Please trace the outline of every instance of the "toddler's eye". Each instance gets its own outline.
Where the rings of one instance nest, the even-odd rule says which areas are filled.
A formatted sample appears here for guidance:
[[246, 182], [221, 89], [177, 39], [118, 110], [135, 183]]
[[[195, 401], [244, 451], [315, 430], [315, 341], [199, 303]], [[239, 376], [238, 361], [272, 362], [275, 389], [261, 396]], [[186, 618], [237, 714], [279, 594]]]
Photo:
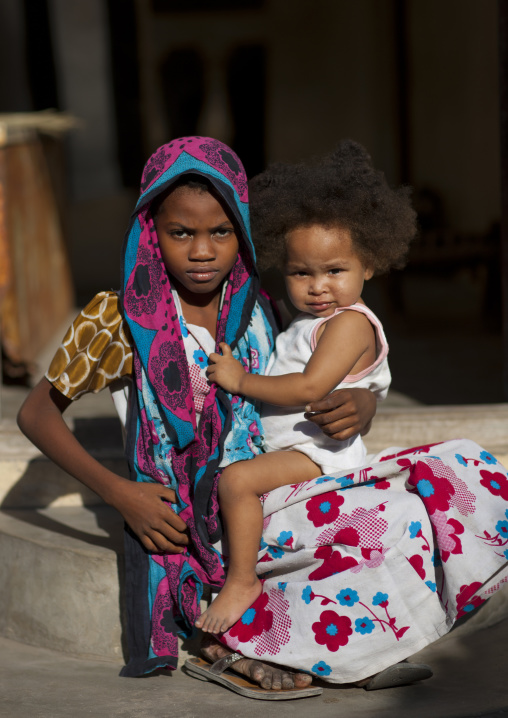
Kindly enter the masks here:
[[341, 268], [334, 268], [329, 270], [329, 272], [332, 274], [337, 275], [343, 271]]

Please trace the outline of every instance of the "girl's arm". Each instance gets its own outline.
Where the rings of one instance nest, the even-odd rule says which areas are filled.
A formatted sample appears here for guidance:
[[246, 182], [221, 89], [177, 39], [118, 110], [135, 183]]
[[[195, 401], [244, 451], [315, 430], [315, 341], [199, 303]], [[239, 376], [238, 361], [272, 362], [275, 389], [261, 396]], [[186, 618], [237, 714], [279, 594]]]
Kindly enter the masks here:
[[20, 429], [40, 450], [59, 466], [97, 494], [107, 503], [117, 509], [148, 551], [182, 553], [189, 540], [185, 533], [186, 525], [167, 504], [176, 500], [174, 491], [157, 483], [133, 482], [110, 471], [91, 456], [77, 440], [61, 416], [71, 402], [44, 377], [28, 396], [21, 408], [17, 418]]
[[368, 389], [355, 387], [335, 390], [323, 399], [319, 401], [313, 402], [306, 407], [307, 412], [305, 418], [318, 426], [324, 434], [337, 441], [344, 441], [358, 434], [365, 436], [369, 431], [377, 409], [377, 399], [375, 394]]
[[312, 355], [303, 372], [294, 373], [278, 376], [264, 376], [246, 373], [242, 365], [234, 359], [228, 344], [221, 345], [223, 357], [213, 353], [210, 357], [211, 364], [207, 371], [209, 378], [231, 393], [251, 397], [273, 405], [284, 406], [301, 406], [322, 399], [346, 377], [365, 354], [375, 346], [375, 333], [370, 321], [362, 314], [355, 312], [344, 312], [329, 320], [324, 326], [324, 330]]

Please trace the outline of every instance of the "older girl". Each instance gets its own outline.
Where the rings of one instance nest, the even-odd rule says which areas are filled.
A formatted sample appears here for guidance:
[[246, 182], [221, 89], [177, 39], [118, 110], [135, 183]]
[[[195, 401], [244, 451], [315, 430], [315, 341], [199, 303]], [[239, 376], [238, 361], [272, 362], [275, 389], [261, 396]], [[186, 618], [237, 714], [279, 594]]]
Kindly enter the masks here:
[[[122, 674], [133, 677], [161, 667], [177, 668], [177, 635], [190, 635], [199, 612], [199, 602], [205, 586], [220, 588], [226, 574], [217, 544], [222, 532], [216, 496], [218, 479], [223, 467], [237, 460], [254, 458], [262, 449], [260, 415], [254, 402], [230, 396], [206, 380], [207, 355], [227, 340], [236, 356], [254, 372], [264, 372], [277, 331], [270, 303], [260, 291], [249, 227], [246, 177], [239, 159], [226, 145], [209, 138], [188, 136], [160, 147], [148, 161], [143, 173], [141, 193], [127, 232], [122, 253], [122, 289], [119, 297], [113, 292], [100, 293], [82, 312], [68, 332], [47, 373], [20, 410], [19, 426], [47, 455], [117, 509], [126, 520], [126, 595], [128, 614], [129, 661]], [[126, 452], [133, 482], [108, 471], [81, 447], [62, 419], [62, 412], [80, 395], [112, 385], [117, 402], [121, 404], [123, 383], [132, 376], [134, 383], [128, 413]], [[369, 392], [340, 392], [313, 409], [334, 409], [318, 417], [327, 432], [341, 436], [366, 425], [374, 415]], [[311, 681], [309, 675], [292, 675], [244, 660], [235, 669], [249, 674], [266, 687], [304, 687]], [[366, 418], [358, 418], [358, 406]], [[213, 654], [215, 645], [204, 649]]]

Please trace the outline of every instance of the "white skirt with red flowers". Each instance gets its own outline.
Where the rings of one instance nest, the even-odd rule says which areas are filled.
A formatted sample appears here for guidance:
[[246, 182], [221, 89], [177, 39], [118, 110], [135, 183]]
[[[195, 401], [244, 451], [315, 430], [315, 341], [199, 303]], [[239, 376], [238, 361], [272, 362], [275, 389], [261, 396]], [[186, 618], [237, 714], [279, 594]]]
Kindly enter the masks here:
[[495, 458], [472, 441], [458, 440], [402, 451], [388, 450], [377, 456], [371, 465], [344, 476], [325, 476], [303, 484], [282, 487], [268, 494], [264, 502], [264, 529], [257, 569], [264, 586], [260, 597], [222, 638], [228, 645], [246, 656], [306, 671], [330, 682], [345, 683], [360, 680], [406, 658], [449, 631], [456, 619], [472, 610], [508, 581], [508, 475]]

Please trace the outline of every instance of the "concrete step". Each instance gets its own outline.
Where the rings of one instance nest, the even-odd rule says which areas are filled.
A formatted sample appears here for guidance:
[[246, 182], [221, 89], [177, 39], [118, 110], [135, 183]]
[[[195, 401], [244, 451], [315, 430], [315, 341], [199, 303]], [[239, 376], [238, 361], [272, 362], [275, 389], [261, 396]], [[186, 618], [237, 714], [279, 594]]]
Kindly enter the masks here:
[[0, 510], [0, 557], [2, 580], [0, 584], [0, 634], [8, 638], [86, 658], [117, 660], [122, 658], [122, 619], [124, 614], [121, 593], [123, 565], [123, 522], [117, 512], [105, 506], [82, 507], [84, 506], [31, 509]]
[[508, 404], [500, 404], [451, 406], [424, 406], [388, 407], [380, 406], [370, 431], [364, 439], [370, 453], [375, 453], [389, 446], [410, 447], [459, 438], [467, 438], [475, 441], [488, 451], [494, 454], [504, 465], [508, 467]]
[[[496, 456], [504, 465], [508, 467], [508, 404], [462, 406], [424, 406], [380, 407], [370, 432], [364, 439], [370, 454], [390, 446], [408, 447], [458, 438], [472, 439]], [[0, 420], [0, 508], [31, 508], [51, 506], [95, 505], [100, 501], [95, 495], [49, 461], [20, 433], [14, 419]], [[115, 416], [78, 416], [69, 418], [69, 424], [78, 438], [89, 451], [112, 470], [127, 477], [120, 425]]]
[[[123, 520], [115, 510], [103, 505], [89, 506], [70, 506], [34, 509], [14, 509], [0, 510], [0, 563], [2, 579], [0, 583], [0, 635], [10, 639], [91, 660], [123, 660], [127, 655], [124, 642], [125, 612], [123, 594]], [[179, 662], [184, 662], [189, 655], [197, 655], [199, 641], [197, 637], [191, 641], [180, 641]]]
[[[27, 438], [22, 435], [13, 419], [5, 419], [0, 422], [0, 508], [33, 508], [53, 506], [79, 506], [101, 504], [100, 499], [92, 492], [82, 485], [39, 452]], [[69, 418], [68, 423], [77, 438], [92, 455], [113, 471], [123, 476], [129, 476], [124, 453], [120, 425], [117, 417]]]

